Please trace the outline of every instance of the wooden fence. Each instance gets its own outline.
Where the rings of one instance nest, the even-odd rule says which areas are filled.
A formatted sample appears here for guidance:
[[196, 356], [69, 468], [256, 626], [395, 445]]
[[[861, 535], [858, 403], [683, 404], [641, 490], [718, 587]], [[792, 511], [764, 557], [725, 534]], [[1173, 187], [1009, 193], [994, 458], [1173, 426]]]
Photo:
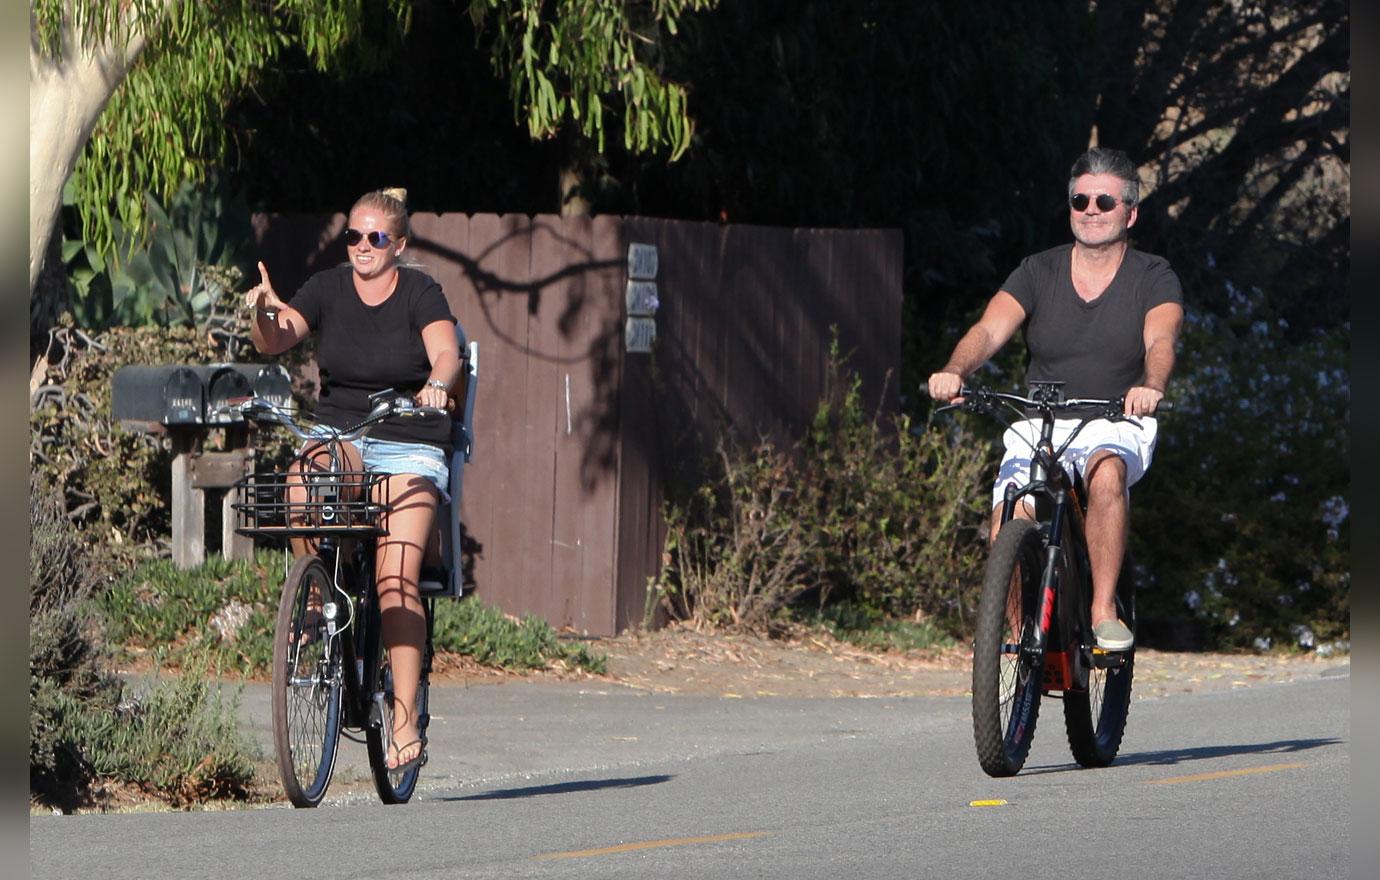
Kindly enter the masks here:
[[[407, 254], [441, 283], [454, 313], [481, 349], [474, 460], [467, 470], [462, 514], [474, 554], [473, 580], [482, 600], [598, 636], [644, 622], [648, 581], [659, 569], [665, 532], [660, 512], [665, 475], [692, 455], [696, 440], [729, 428], [789, 441], [809, 422], [824, 387], [832, 326], [871, 405], [895, 411], [900, 350], [902, 238], [899, 231], [786, 229], [616, 217], [417, 214]], [[261, 254], [280, 292], [294, 291], [312, 272], [343, 261], [344, 215], [258, 215], [254, 221]], [[656, 341], [651, 355], [625, 351], [625, 297], [630, 243], [654, 244], [658, 254]]]

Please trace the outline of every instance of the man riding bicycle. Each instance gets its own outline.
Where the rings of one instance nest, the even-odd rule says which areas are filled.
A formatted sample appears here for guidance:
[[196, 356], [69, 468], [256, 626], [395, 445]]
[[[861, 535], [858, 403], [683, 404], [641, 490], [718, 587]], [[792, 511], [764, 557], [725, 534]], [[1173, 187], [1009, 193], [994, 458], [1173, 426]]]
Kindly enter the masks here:
[[[1094, 420], [1083, 429], [1063, 457], [1064, 463], [1083, 477], [1087, 493], [1086, 533], [1093, 585], [1091, 617], [1099, 648], [1115, 651], [1128, 650], [1134, 642], [1130, 629], [1116, 617], [1114, 598], [1128, 533], [1129, 489], [1149, 468], [1157, 436], [1155, 413], [1174, 367], [1176, 345], [1183, 318], [1181, 282], [1165, 259], [1135, 250], [1129, 245], [1128, 230], [1136, 222], [1140, 186], [1135, 166], [1123, 151], [1093, 147], [1072, 165], [1068, 189], [1073, 242], [1025, 258], [991, 299], [980, 319], [962, 337], [945, 366], [928, 378], [930, 397], [948, 403], [958, 399], [964, 378], [993, 356], [1022, 327], [1028, 350], [1027, 382], [1062, 382], [1065, 398], [1124, 398], [1124, 413], [1137, 421]], [[994, 510], [991, 534], [995, 540], [1006, 484], [1028, 481], [1032, 444], [1039, 434], [1037, 425], [1023, 420], [1004, 435], [1005, 452], [993, 492]], [[1054, 439], [1057, 448], [1078, 423], [1076, 419], [1060, 419]], [[1032, 519], [1034, 513], [1023, 502], [1015, 513]]]

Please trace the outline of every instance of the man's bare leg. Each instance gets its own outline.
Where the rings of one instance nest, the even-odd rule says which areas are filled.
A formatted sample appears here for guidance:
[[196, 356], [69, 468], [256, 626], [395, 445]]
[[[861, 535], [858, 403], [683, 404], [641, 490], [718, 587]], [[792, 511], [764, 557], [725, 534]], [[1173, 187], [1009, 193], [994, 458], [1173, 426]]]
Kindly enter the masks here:
[[1086, 531], [1093, 585], [1093, 594], [1091, 620], [1094, 627], [1103, 621], [1116, 619], [1115, 593], [1127, 542], [1129, 507], [1126, 492], [1126, 464], [1118, 455], [1109, 451], [1099, 451], [1090, 458], [1085, 480], [1088, 493], [1088, 509]]

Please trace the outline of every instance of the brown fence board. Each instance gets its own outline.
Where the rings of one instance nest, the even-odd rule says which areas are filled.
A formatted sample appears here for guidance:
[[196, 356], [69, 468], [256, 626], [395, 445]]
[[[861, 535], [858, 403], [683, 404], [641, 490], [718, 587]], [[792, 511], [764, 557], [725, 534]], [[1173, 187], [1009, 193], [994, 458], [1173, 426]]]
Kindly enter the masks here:
[[562, 304], [555, 341], [555, 359], [561, 391], [553, 441], [554, 469], [552, 523], [552, 567], [553, 606], [561, 621], [579, 629], [604, 629], [587, 619], [588, 605], [582, 599], [598, 586], [586, 583], [584, 555], [598, 550], [589, 546], [587, 531], [589, 521], [599, 514], [589, 506], [581, 477], [581, 461], [591, 427], [586, 417], [593, 407], [595, 382], [588, 350], [596, 324], [590, 317], [586, 301], [590, 258], [590, 221], [584, 218], [565, 218], [554, 255], [557, 265], [574, 270], [553, 284], [552, 297]]
[[482, 401], [485, 421], [495, 432], [487, 438], [485, 465], [493, 474], [488, 488], [493, 494], [492, 520], [482, 541], [485, 548], [478, 570], [487, 576], [477, 584], [481, 597], [504, 607], [541, 607], [538, 598], [523, 579], [523, 536], [526, 525], [522, 501], [526, 469], [522, 451], [522, 436], [526, 428], [527, 321], [525, 288], [529, 280], [530, 244], [530, 219], [515, 215], [477, 215], [471, 223], [471, 251], [477, 262], [477, 284], [482, 327], [494, 340], [485, 354], [488, 395]]
[[530, 270], [534, 285], [526, 303], [528, 331], [525, 432], [517, 439], [523, 450], [525, 526], [523, 536], [523, 579], [543, 607], [558, 608], [563, 604], [552, 567], [553, 533], [552, 512], [555, 502], [555, 490], [557, 413], [564, 410], [561, 375], [557, 360], [559, 332], [558, 324], [563, 305], [560, 274], [564, 254], [561, 217], [540, 214], [532, 220]]
[[[619, 533], [618, 504], [618, 476], [620, 464], [620, 416], [618, 402], [624, 391], [622, 377], [623, 361], [622, 284], [626, 277], [625, 266], [626, 245], [623, 236], [623, 223], [618, 217], [600, 216], [592, 219], [590, 244], [593, 269], [584, 274], [588, 321], [588, 361], [593, 400], [588, 411], [589, 443], [581, 459], [581, 473], [589, 510], [596, 513], [587, 522], [588, 549], [584, 555], [585, 611], [592, 632], [616, 631], [617, 612]], [[609, 628], [599, 630], [593, 623]]]

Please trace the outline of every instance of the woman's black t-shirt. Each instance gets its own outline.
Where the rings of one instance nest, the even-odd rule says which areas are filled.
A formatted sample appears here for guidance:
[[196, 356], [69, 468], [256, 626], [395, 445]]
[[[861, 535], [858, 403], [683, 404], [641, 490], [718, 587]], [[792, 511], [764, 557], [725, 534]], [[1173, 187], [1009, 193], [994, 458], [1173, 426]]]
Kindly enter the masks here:
[[1072, 285], [1070, 243], [1025, 258], [1001, 287], [1015, 298], [1027, 314], [1023, 332], [1028, 349], [1027, 382], [1062, 381], [1065, 398], [1113, 399], [1124, 395], [1128, 389], [1144, 380], [1144, 322], [1146, 314], [1161, 303], [1183, 303], [1180, 280], [1164, 258], [1128, 248], [1115, 276], [1104, 292], [1090, 303], [1081, 299]]
[[[431, 369], [420, 330], [438, 320], [456, 323], [438, 283], [421, 271], [399, 266], [397, 286], [387, 300], [373, 307], [363, 303], [354, 288], [352, 267], [345, 265], [321, 271], [310, 278], [290, 301], [316, 336], [320, 384], [317, 420], [335, 428], [350, 428], [363, 420], [370, 410], [369, 394], [390, 388], [408, 396], [416, 395], [430, 375]], [[374, 427], [368, 436], [374, 439], [422, 443], [450, 452], [450, 419], [439, 415], [387, 421]]]

